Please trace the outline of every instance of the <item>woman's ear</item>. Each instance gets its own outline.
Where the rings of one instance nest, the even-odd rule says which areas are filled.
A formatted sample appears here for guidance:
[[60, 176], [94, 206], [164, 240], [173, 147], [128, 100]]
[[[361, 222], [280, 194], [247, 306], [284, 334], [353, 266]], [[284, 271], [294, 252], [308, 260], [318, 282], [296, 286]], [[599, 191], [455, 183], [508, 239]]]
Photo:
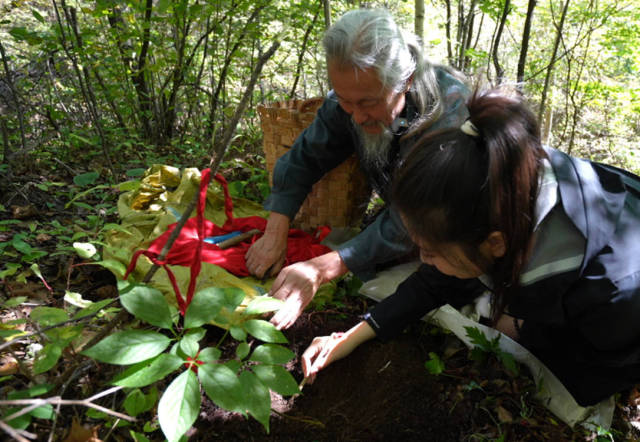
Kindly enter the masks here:
[[505, 237], [503, 233], [498, 231], [494, 231], [489, 234], [487, 238], [484, 242], [490, 253], [493, 258], [499, 258], [503, 256], [506, 252], [506, 241]]

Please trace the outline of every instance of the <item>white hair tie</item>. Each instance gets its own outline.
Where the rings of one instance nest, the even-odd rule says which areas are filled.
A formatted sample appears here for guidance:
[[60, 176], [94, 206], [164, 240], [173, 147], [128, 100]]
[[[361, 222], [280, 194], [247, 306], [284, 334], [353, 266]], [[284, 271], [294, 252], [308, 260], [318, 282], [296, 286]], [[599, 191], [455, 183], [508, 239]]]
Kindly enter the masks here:
[[478, 130], [476, 126], [472, 123], [470, 119], [468, 119], [461, 125], [460, 130], [467, 135], [474, 137], [479, 137], [480, 135]]

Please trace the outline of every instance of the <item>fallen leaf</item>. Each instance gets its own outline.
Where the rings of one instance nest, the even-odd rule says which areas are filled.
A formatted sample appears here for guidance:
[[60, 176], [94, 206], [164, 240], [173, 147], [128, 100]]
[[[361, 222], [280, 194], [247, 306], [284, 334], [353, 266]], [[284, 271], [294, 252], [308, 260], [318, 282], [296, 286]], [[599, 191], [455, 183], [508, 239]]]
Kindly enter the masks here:
[[98, 438], [98, 434], [99, 425], [97, 426], [87, 428], [81, 424], [75, 416], [72, 421], [72, 425], [68, 435], [64, 440], [64, 442], [103, 442]]
[[513, 421], [513, 418], [511, 413], [503, 407], [502, 406], [498, 406], [496, 410], [498, 415], [498, 418], [501, 423], [509, 423]]
[[52, 238], [52, 236], [45, 233], [41, 233], [36, 236], [36, 240], [40, 243], [50, 241]]
[[18, 371], [19, 366], [17, 360], [13, 357], [9, 355], [3, 355], [0, 359], [0, 376], [6, 376], [16, 374]]
[[11, 207], [12, 213], [14, 219], [26, 219], [34, 216], [38, 214], [38, 211], [35, 206], [30, 204], [26, 206], [19, 206], [15, 205]]

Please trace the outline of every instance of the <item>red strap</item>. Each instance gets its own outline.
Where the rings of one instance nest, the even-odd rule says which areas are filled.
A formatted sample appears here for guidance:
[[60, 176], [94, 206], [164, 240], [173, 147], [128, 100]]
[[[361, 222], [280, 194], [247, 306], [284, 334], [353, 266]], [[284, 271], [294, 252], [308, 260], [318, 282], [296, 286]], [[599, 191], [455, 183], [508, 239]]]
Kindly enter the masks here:
[[[187, 294], [186, 305], [189, 305], [193, 297], [195, 289], [197, 278], [201, 270], [202, 264], [202, 248], [205, 237], [204, 230], [204, 212], [207, 194], [207, 190], [211, 177], [211, 173], [210, 169], [204, 169], [201, 175], [200, 190], [197, 208], [197, 231], [198, 239], [196, 251], [190, 267], [190, 281]], [[230, 196], [228, 198], [228, 191], [226, 188], [226, 181], [224, 181], [223, 188], [225, 192], [225, 211], [228, 217], [232, 209]], [[216, 175], [216, 179], [219, 181]]]
[[[173, 287], [180, 312], [183, 316], [193, 297], [198, 276], [201, 270], [202, 263], [201, 259], [202, 253], [202, 248], [205, 237], [204, 228], [204, 212], [207, 194], [207, 190], [211, 177], [211, 172], [209, 168], [202, 171], [197, 206], [197, 232], [198, 240], [194, 256], [190, 266], [190, 280], [188, 288], [186, 300], [182, 296], [177, 283], [175, 276], [168, 266], [166, 261], [162, 261], [158, 260], [158, 254], [147, 250], [140, 250], [135, 252], [124, 276], [125, 281], [135, 268], [140, 255], [145, 255], [155, 264], [164, 268], [170, 280]], [[233, 220], [232, 209], [233, 207], [226, 180], [220, 175], [216, 175], [216, 180], [222, 185], [225, 198], [225, 213], [227, 217], [227, 223]]]
[[179, 310], [183, 316], [189, 303], [185, 303], [180, 291], [174, 274], [168, 266], [166, 261], [161, 261], [157, 259], [158, 255], [154, 252], [146, 250], [137, 250], [134, 254], [124, 276], [124, 280], [126, 280], [130, 274], [135, 268], [140, 255], [144, 255], [150, 259], [155, 264], [162, 267], [166, 271], [174, 290]]
[[225, 178], [221, 174], [216, 174], [214, 178], [217, 182], [221, 184], [223, 190], [224, 196], [225, 214], [227, 219], [223, 227], [226, 228], [232, 223], [234, 219], [232, 211], [233, 209], [233, 203], [228, 188], [228, 184]]

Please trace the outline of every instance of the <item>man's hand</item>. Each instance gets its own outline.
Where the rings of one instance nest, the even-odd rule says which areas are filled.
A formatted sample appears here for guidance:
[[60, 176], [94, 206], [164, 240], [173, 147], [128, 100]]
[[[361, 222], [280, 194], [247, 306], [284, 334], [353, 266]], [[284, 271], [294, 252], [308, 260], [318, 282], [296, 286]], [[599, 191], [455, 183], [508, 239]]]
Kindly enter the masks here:
[[270, 322], [280, 330], [290, 327], [297, 319], [316, 293], [320, 285], [346, 273], [348, 270], [338, 253], [334, 251], [317, 257], [307, 261], [298, 262], [284, 268], [273, 283], [270, 292], [270, 296], [284, 301], [284, 305], [275, 313]]
[[287, 242], [289, 227], [289, 217], [278, 213], [272, 212], [269, 217], [263, 236], [256, 241], [249, 249], [245, 255], [246, 263], [249, 272], [259, 278], [267, 277], [276, 274], [282, 267], [285, 261], [287, 248]]
[[376, 332], [364, 321], [355, 326], [345, 333], [333, 333], [329, 336], [316, 337], [302, 355], [302, 367], [305, 378], [309, 378], [309, 382], [313, 382], [317, 373], [333, 362], [347, 356], [358, 346], [362, 343], [374, 337]]

